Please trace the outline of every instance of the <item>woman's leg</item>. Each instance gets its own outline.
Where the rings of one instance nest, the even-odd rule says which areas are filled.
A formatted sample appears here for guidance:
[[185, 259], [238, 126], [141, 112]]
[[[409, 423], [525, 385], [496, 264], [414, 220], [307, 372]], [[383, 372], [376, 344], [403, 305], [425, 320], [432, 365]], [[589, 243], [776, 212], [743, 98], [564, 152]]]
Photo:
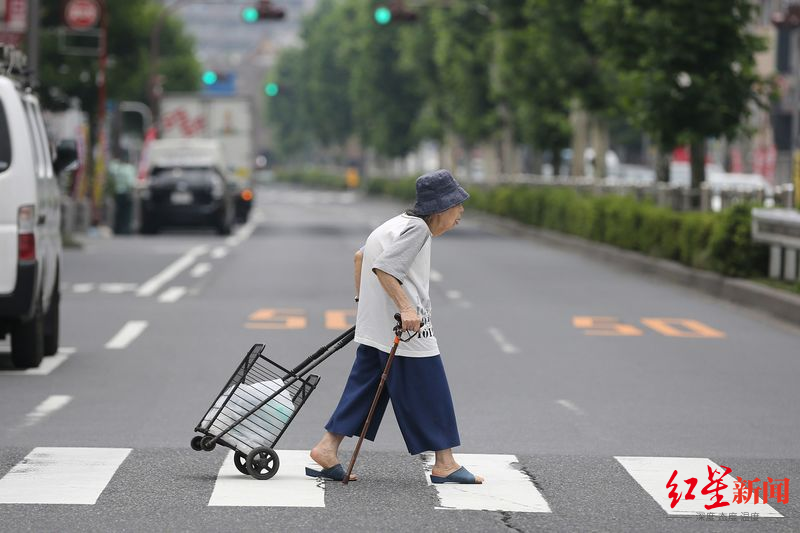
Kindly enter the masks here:
[[[460, 468], [453, 457], [452, 448], [461, 445], [452, 399], [443, 364], [440, 356], [432, 357], [397, 357], [389, 375], [387, 386], [389, 390], [394, 412], [410, 454], [414, 455], [431, 450], [435, 450], [436, 458], [432, 473], [435, 476], [446, 477]], [[478, 483], [482, 482], [483, 478], [475, 476]]]
[[[325, 427], [326, 431], [319, 443], [311, 450], [311, 458], [325, 469], [339, 464], [338, 449], [345, 436], [351, 436], [360, 434], [376, 392], [383, 368], [379, 350], [361, 344], [357, 350], [356, 358], [339, 402]], [[374, 440], [388, 401], [388, 395], [385, 390], [377, 406], [366, 439]]]
[[312, 459], [325, 469], [332, 467], [339, 463], [338, 458], [338, 450], [344, 436], [326, 431], [317, 445], [312, 448], [310, 455]]

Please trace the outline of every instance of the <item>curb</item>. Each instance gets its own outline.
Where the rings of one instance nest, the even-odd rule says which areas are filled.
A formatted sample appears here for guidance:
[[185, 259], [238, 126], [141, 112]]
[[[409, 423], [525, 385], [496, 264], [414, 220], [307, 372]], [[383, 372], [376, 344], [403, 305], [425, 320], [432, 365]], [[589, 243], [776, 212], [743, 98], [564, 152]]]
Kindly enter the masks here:
[[617, 248], [607, 244], [594, 242], [573, 236], [535, 227], [494, 215], [472, 212], [470, 217], [492, 226], [506, 233], [516, 236], [533, 238], [561, 248], [565, 248], [642, 273], [651, 274], [684, 286], [698, 289], [712, 296], [767, 313], [781, 320], [800, 326], [800, 295], [796, 295], [744, 279], [732, 278], [715, 273], [686, 266], [676, 262], [647, 256], [640, 253]]

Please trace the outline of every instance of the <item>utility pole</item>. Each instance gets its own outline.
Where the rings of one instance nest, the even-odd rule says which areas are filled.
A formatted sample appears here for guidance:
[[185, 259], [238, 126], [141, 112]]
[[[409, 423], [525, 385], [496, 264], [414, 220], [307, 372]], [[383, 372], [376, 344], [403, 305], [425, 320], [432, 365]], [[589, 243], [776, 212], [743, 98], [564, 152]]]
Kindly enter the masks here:
[[108, 5], [106, 0], [100, 0], [100, 28], [99, 58], [97, 84], [98, 89], [97, 128], [97, 140], [95, 157], [93, 203], [94, 209], [93, 222], [98, 225], [101, 219], [103, 196], [106, 174], [106, 163], [107, 132], [105, 127], [107, 84], [108, 34]]
[[150, 38], [148, 92], [149, 102], [155, 124], [158, 127], [160, 119], [160, 98], [162, 90], [158, 75], [158, 62], [160, 54], [160, 36], [162, 28], [168, 15], [179, 8], [181, 5], [193, 1], [191, 0], [175, 0], [173, 3], [163, 6], [155, 23], [151, 31]]
[[777, 12], [772, 15], [772, 23], [780, 30], [789, 31], [789, 73], [792, 77], [791, 104], [791, 165], [790, 180], [795, 186], [795, 198], [800, 202], [800, 162], [800, 30], [800, 4], [792, 4], [787, 7], [785, 11]]
[[39, 46], [40, 24], [41, 15], [40, 14], [40, 0], [28, 0], [28, 37], [27, 50], [28, 64], [34, 84], [38, 85], [39, 57]]

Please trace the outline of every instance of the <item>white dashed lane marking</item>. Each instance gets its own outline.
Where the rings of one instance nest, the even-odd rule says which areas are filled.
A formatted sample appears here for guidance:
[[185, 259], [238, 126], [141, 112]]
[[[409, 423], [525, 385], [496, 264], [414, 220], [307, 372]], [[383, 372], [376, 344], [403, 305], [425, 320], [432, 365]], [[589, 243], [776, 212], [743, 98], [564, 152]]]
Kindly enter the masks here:
[[95, 283], [77, 283], [72, 285], [72, 292], [79, 294], [84, 294], [90, 292], [94, 289]]
[[171, 287], [165, 291], [159, 296], [158, 301], [162, 303], [173, 303], [180, 299], [181, 297], [185, 295], [187, 291], [187, 287], [179, 287]]
[[214, 259], [219, 259], [223, 258], [228, 255], [229, 251], [228, 248], [224, 247], [218, 247], [214, 248], [210, 254], [210, 256]]
[[193, 277], [197, 278], [201, 277], [208, 273], [211, 269], [211, 264], [203, 262], [205, 263], [199, 263], [193, 267], [189, 274]]
[[258, 225], [264, 218], [263, 214], [258, 209], [250, 214], [250, 220], [243, 226], [238, 229], [235, 234], [227, 238], [225, 242], [228, 246], [233, 247], [237, 246], [248, 239], [252, 234]]
[[497, 327], [492, 327], [487, 330], [504, 353], [510, 353], [508, 354], [516, 353], [519, 351], [517, 347], [507, 341], [502, 333]]
[[106, 349], [126, 349], [148, 326], [148, 321], [128, 321], [122, 328], [105, 346]]
[[137, 292], [137, 296], [144, 297], [152, 296], [164, 285], [173, 279], [184, 270], [192, 265], [197, 259], [208, 251], [208, 246], [202, 245], [193, 248], [186, 253], [163, 270], [158, 274], [140, 286]]
[[571, 411], [576, 414], [581, 416], [585, 415], [585, 412], [572, 402], [565, 399], [561, 399], [556, 401], [557, 404]]
[[72, 400], [72, 396], [66, 395], [52, 395], [45, 400], [40, 404], [30, 413], [26, 415], [23, 427], [30, 427], [36, 424], [53, 413], [66, 406]]
[[137, 290], [138, 286], [132, 283], [102, 283], [99, 287], [100, 292], [111, 294], [120, 294], [128, 292], [133, 292]]

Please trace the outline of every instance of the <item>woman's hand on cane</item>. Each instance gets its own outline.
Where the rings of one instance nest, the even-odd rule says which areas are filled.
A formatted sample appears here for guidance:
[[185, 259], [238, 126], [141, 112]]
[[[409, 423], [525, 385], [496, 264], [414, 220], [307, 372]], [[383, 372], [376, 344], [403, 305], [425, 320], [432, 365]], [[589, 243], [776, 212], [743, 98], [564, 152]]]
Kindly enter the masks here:
[[418, 332], [421, 326], [421, 322], [419, 317], [416, 311], [413, 307], [408, 307], [400, 310], [402, 323], [403, 331]]

